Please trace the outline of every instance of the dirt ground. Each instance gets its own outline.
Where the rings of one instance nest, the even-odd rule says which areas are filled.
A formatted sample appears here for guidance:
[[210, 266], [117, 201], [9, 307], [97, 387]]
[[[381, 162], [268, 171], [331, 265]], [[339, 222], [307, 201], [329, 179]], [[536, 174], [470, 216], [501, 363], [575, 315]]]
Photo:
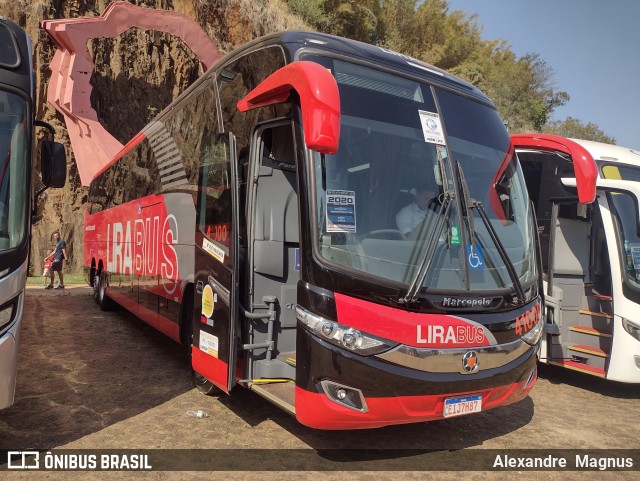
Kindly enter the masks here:
[[[434, 450], [493, 449], [565, 448], [586, 449], [613, 448], [640, 449], [640, 387], [613, 383], [559, 369], [542, 367], [539, 381], [529, 397], [519, 403], [474, 415], [435, 422], [390, 427], [366, 431], [326, 432], [307, 429], [283, 411], [248, 390], [237, 387], [232, 396], [203, 396], [192, 387], [190, 370], [181, 347], [124, 311], [100, 312], [88, 287], [67, 288], [64, 292], [33, 287], [27, 290], [15, 406], [0, 412], [0, 449], [97, 449], [204, 448], [240, 450], [256, 448], [325, 450], [330, 449], [390, 449]], [[28, 477], [18, 472], [2, 473], [1, 479], [233, 479], [256, 478], [285, 480], [318, 477], [318, 472], [260, 472], [260, 464], [247, 466], [247, 472], [212, 473], [162, 472], [138, 473], [114, 472], [30, 472]], [[340, 472], [322, 472], [322, 478], [352, 481], [363, 479], [451, 479], [511, 479], [519, 474], [492, 472]], [[576, 472], [520, 472], [530, 479], [628, 479], [637, 479], [637, 471], [600, 473]], [[187, 417], [187, 410], [204, 409], [210, 416], [202, 419]]]

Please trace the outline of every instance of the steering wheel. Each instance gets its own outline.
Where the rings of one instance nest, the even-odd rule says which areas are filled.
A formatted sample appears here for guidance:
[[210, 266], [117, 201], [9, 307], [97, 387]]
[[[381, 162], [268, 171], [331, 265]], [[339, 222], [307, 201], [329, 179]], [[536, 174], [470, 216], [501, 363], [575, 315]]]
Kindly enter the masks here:
[[379, 229], [368, 232], [359, 237], [360, 242], [366, 239], [372, 238], [394, 240], [406, 240], [406, 237], [399, 230], [395, 229]]

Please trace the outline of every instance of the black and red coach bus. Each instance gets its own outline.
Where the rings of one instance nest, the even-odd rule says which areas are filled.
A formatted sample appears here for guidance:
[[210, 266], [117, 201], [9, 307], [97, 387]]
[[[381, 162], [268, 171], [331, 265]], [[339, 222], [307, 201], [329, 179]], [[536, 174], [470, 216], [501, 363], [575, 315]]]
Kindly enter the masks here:
[[[237, 383], [254, 391], [294, 414], [304, 425], [325, 429], [350, 429], [429, 420], [481, 411], [523, 399], [535, 383], [537, 353], [542, 330], [541, 287], [537, 238], [525, 183], [507, 132], [490, 100], [472, 85], [417, 60], [378, 47], [331, 36], [307, 32], [284, 32], [260, 38], [227, 55], [137, 135], [90, 185], [90, 208], [85, 217], [85, 262], [101, 308], [114, 300], [189, 349], [196, 382], [205, 393], [216, 387], [228, 393]], [[413, 216], [412, 232], [398, 225], [407, 212]], [[429, 202], [425, 210], [413, 202], [426, 192]]]

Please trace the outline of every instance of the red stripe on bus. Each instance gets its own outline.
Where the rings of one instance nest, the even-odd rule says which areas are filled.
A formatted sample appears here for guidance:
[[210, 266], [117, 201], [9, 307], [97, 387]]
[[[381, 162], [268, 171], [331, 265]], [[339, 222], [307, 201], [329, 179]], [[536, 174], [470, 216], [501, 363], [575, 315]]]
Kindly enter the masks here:
[[350, 297], [339, 293], [334, 293], [338, 323], [348, 326], [379, 337], [414, 347], [450, 348], [461, 347], [469, 348], [487, 346], [495, 343], [495, 338], [487, 328], [468, 319], [452, 315], [416, 313], [390, 307]]
[[192, 346], [191, 350], [192, 354], [192, 365], [193, 369], [215, 385], [220, 389], [227, 393], [229, 392], [228, 387], [228, 375], [229, 367], [227, 363], [200, 350], [199, 348]]
[[159, 313], [140, 304], [120, 293], [116, 292], [112, 289], [107, 289], [108, 295], [110, 297], [127, 310], [133, 313], [142, 320], [175, 341], [180, 343], [179, 329], [179, 325]]
[[528, 385], [526, 380], [504, 386], [488, 389], [463, 393], [455, 393], [419, 396], [403, 396], [383, 398], [366, 398], [368, 412], [361, 412], [342, 406], [331, 400], [323, 393], [310, 392], [296, 385], [295, 398], [296, 420], [307, 426], [318, 429], [335, 430], [376, 428], [389, 425], [429, 421], [443, 419], [444, 402], [446, 398], [460, 396], [478, 394], [482, 395], [482, 411], [517, 402], [524, 398], [535, 384], [535, 380]]

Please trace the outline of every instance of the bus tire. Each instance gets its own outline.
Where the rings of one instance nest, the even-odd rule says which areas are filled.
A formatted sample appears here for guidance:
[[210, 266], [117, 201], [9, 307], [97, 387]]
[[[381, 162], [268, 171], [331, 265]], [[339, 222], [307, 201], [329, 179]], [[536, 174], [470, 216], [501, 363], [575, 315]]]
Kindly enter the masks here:
[[113, 301], [107, 296], [106, 291], [106, 275], [102, 274], [98, 276], [97, 290], [98, 292], [98, 299], [97, 301], [101, 311], [110, 311], [113, 307]]
[[94, 265], [91, 266], [89, 273], [89, 283], [90, 287], [94, 287], [96, 274], [96, 269]]
[[94, 276], [92, 283], [93, 294], [94, 300], [96, 304], [99, 304], [100, 300], [99, 299], [99, 287], [101, 272], [98, 271]]

